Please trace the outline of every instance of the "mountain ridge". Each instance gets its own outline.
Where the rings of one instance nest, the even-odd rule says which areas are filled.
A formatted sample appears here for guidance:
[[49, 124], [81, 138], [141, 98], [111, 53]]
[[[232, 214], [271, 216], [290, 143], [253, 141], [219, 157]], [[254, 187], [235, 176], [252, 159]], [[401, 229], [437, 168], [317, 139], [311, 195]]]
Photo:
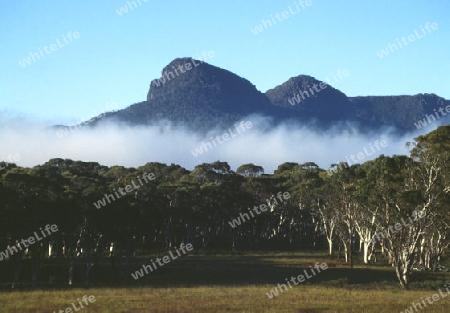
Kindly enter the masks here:
[[[186, 57], [175, 59], [163, 68], [160, 78], [153, 79], [150, 84], [146, 100], [133, 104], [122, 110], [104, 113], [88, 125], [94, 126], [107, 121], [113, 121], [131, 125], [150, 125], [168, 121], [175, 125], [181, 125], [199, 132], [206, 132], [214, 128], [226, 128], [251, 115], [268, 116], [275, 125], [288, 121], [302, 124], [314, 122], [318, 129], [327, 129], [337, 122], [354, 123], [363, 131], [374, 131], [386, 127], [394, 127], [400, 134], [416, 129], [415, 122], [435, 113], [436, 109], [450, 105], [450, 101], [433, 94], [349, 97], [344, 93], [325, 82], [308, 75], [300, 75], [290, 78], [285, 82], [263, 93], [256, 88], [250, 81], [227, 70], [193, 58]], [[450, 120], [443, 116], [442, 122]]]

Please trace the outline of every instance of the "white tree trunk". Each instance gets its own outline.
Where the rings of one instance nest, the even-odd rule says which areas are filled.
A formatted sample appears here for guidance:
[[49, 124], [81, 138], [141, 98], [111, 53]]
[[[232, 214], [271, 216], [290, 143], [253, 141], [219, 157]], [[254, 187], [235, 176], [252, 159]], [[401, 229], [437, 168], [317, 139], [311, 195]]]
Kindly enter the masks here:
[[370, 241], [366, 240], [363, 242], [363, 246], [364, 250], [363, 251], [364, 263], [367, 264], [369, 263], [369, 251], [370, 245], [373, 243]]

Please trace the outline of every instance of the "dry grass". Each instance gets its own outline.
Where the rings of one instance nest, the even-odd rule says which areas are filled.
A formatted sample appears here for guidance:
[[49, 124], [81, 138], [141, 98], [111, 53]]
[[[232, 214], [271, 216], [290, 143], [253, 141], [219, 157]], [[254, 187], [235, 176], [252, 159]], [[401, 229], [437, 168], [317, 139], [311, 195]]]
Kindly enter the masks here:
[[[114, 313], [127, 312], [131, 313], [170, 312], [290, 312], [303, 313], [324, 312], [385, 313], [400, 312], [410, 306], [412, 301], [419, 302], [421, 297], [431, 296], [433, 292], [419, 291], [377, 290], [372, 291], [342, 288], [310, 286], [298, 286], [282, 293], [274, 299], [269, 299], [266, 294], [273, 286], [224, 287], [220, 286], [187, 288], [155, 288], [79, 289], [59, 291], [40, 291], [0, 293], [1, 312], [10, 313], [52, 312], [69, 307], [71, 302], [76, 302], [76, 298], [80, 298], [84, 295], [92, 295], [96, 296], [96, 302], [79, 311], [81, 313], [103, 313], [110, 312]], [[428, 304], [424, 311], [428, 313], [448, 312], [449, 300], [442, 299], [432, 304]]]

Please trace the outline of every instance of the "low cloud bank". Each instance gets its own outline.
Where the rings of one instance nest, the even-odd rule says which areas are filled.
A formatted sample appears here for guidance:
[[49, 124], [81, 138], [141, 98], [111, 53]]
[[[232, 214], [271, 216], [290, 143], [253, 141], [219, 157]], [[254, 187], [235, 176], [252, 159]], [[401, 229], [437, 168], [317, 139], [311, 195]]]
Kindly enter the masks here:
[[[316, 131], [312, 125], [304, 126], [293, 125], [288, 123], [268, 129], [269, 120], [262, 117], [251, 116], [242, 121], [252, 123], [252, 127], [237, 134], [236, 125], [230, 125], [230, 129], [236, 136], [229, 135], [227, 140], [223, 140], [223, 133], [231, 134], [228, 130], [220, 129], [215, 130], [206, 135], [200, 135], [181, 127], [175, 127], [166, 122], [163, 126], [146, 126], [126, 127], [110, 123], [99, 126], [75, 129], [62, 136], [58, 129], [47, 128], [49, 126], [18, 119], [10, 119], [0, 116], [0, 161], [6, 161], [14, 155], [20, 155], [19, 166], [31, 167], [45, 162], [52, 158], [63, 158], [100, 163], [107, 166], [118, 165], [129, 167], [137, 167], [149, 162], [175, 163], [192, 170], [196, 165], [204, 162], [227, 161], [234, 170], [239, 166], [246, 163], [252, 163], [263, 166], [266, 173], [271, 173], [283, 162], [314, 162], [324, 169], [329, 169], [330, 164], [343, 161], [354, 163], [361, 163], [375, 158], [380, 155], [409, 154], [404, 144], [419, 135], [427, 133], [439, 125], [431, 125], [426, 129], [422, 129], [398, 137], [390, 129], [370, 134], [360, 134], [354, 126], [345, 129], [340, 125], [323, 132]], [[193, 150], [206, 145], [206, 150], [194, 157]], [[378, 144], [383, 140], [388, 143], [382, 147]]]

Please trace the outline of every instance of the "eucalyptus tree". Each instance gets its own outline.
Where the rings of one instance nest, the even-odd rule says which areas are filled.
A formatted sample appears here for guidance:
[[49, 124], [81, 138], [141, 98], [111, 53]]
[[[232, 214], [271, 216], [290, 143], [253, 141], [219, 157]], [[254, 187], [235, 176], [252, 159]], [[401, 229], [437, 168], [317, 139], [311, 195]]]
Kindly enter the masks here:
[[[336, 240], [338, 228], [341, 223], [341, 215], [339, 211], [338, 198], [339, 190], [337, 182], [333, 176], [327, 173], [322, 175], [324, 183], [321, 187], [315, 190], [315, 203], [314, 210], [320, 222], [320, 227], [327, 240], [328, 246], [328, 252], [330, 256], [333, 254], [333, 244]], [[347, 247], [346, 243], [344, 247]]]
[[230, 229], [233, 235], [233, 239], [241, 237], [245, 234], [252, 233], [256, 236], [255, 240], [257, 245], [269, 242], [274, 235], [274, 231], [279, 223], [279, 212], [276, 212], [277, 205], [275, 203], [272, 199], [274, 194], [277, 192], [277, 184], [281, 181], [272, 175], [260, 175], [258, 176], [246, 176], [238, 186], [240, 191], [237, 203], [230, 212], [232, 214], [229, 218], [233, 218], [241, 214], [249, 214], [249, 207], [252, 211], [255, 206], [259, 207], [264, 204], [267, 208], [266, 212], [262, 212], [242, 227]]
[[386, 157], [382, 156], [373, 161], [373, 165], [368, 170], [368, 179], [376, 183], [372, 184], [371, 188], [378, 199], [371, 202], [373, 206], [378, 200], [378, 208], [376, 222], [376, 233], [371, 241], [375, 244], [379, 243], [388, 257], [388, 261], [394, 268], [400, 284], [404, 289], [408, 288], [419, 241], [429, 221], [420, 218], [426, 215], [431, 202], [427, 204], [417, 185], [416, 169], [417, 163], [405, 156]]
[[336, 197], [335, 204], [338, 211], [340, 221], [342, 225], [338, 229], [338, 233], [346, 252], [346, 258], [350, 263], [350, 267], [353, 267], [354, 245], [356, 241], [356, 232], [358, 221], [361, 217], [359, 213], [361, 209], [361, 206], [357, 196], [359, 191], [359, 180], [364, 176], [364, 172], [361, 169], [359, 164], [349, 166], [346, 164], [333, 173], [330, 174], [336, 189]]
[[255, 165], [252, 163], [247, 163], [249, 164], [244, 164], [238, 167], [236, 171], [236, 173], [245, 177], [253, 176], [254, 177], [264, 174], [264, 168], [261, 166]]
[[277, 209], [273, 210], [275, 214], [279, 216], [278, 222], [273, 225], [273, 232], [272, 236], [281, 236], [284, 238], [289, 238], [289, 244], [293, 244], [295, 241], [300, 242], [301, 246], [315, 247], [317, 242], [318, 235], [322, 236], [318, 233], [320, 220], [314, 213], [314, 208], [315, 191], [324, 182], [320, 175], [323, 171], [314, 162], [308, 162], [301, 164], [289, 162], [279, 165], [272, 178], [276, 183], [275, 188], [276, 192], [282, 191], [289, 192], [289, 200], [281, 203]]
[[[57, 202], [61, 200], [63, 193], [65, 181], [57, 171], [48, 171], [43, 167], [37, 167], [30, 169], [17, 167], [9, 169], [4, 175], [2, 179], [3, 187], [15, 193], [18, 197], [4, 207], [9, 208], [16, 208], [8, 218], [10, 243], [16, 247], [13, 248], [17, 253], [20, 248], [14, 243], [22, 238], [27, 238], [35, 232], [39, 232], [40, 227], [49, 224], [57, 224], [55, 213], [58, 209]], [[55, 239], [51, 235], [30, 245], [26, 252], [31, 254], [32, 270], [31, 276], [32, 287], [36, 287], [38, 283], [40, 270], [43, 258], [46, 256], [46, 247], [50, 247]], [[13, 286], [18, 282], [21, 265], [20, 255], [18, 255], [14, 258], [16, 262], [15, 275]]]
[[383, 154], [378, 159], [373, 161], [368, 161], [362, 164], [360, 168], [364, 173], [362, 178], [358, 182], [358, 189], [356, 195], [356, 199], [359, 204], [358, 209], [355, 213], [355, 227], [360, 239], [360, 248], [362, 245], [363, 263], [368, 264], [375, 250], [373, 238], [376, 233], [378, 223], [377, 219], [378, 213], [381, 210], [379, 198], [385, 196], [379, 192], [379, 183], [377, 180], [377, 171], [379, 167], [377, 160], [384, 158]]
[[448, 247], [450, 238], [450, 218], [448, 214], [449, 205], [450, 179], [450, 126], [440, 126], [434, 131], [425, 135], [415, 138], [413, 143], [408, 143], [407, 146], [410, 147], [411, 157], [414, 161], [414, 167], [410, 170], [409, 184], [410, 188], [420, 193], [422, 200], [416, 209], [423, 217], [422, 227], [420, 230], [421, 237], [419, 240], [422, 265], [426, 268], [430, 268], [436, 272], [439, 260], [445, 248]]

